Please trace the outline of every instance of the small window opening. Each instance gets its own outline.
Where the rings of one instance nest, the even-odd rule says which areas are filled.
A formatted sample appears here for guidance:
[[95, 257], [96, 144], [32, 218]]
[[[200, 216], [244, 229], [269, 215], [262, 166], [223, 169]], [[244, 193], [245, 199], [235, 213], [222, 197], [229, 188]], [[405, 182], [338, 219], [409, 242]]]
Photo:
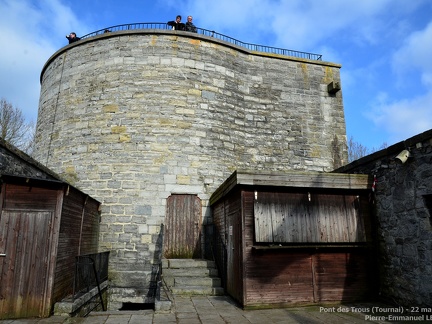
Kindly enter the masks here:
[[431, 227], [432, 225], [432, 194], [428, 194], [430, 195], [424, 195], [423, 197], [424, 203], [428, 211], [429, 215], [429, 220]]

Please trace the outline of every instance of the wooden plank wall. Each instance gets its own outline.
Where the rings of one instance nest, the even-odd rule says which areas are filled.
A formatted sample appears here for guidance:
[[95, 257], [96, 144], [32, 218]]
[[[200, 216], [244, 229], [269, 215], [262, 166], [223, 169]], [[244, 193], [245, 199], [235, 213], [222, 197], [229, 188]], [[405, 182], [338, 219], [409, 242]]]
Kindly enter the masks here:
[[6, 194], [4, 203], [3, 208], [6, 209], [31, 210], [32, 211], [55, 211], [57, 203], [57, 196], [55, 191], [49, 188], [45, 188], [26, 186], [17, 185], [11, 184], [6, 184]]
[[276, 192], [257, 192], [254, 202], [255, 228], [256, 242], [271, 243], [352, 243], [366, 242], [364, 219], [369, 217], [368, 209], [360, 208], [365, 205], [360, 203], [360, 199], [366, 199], [357, 195], [341, 194], [294, 193]]
[[[299, 304], [316, 303], [322, 301], [330, 301], [334, 302], [368, 300], [376, 295], [375, 264], [374, 254], [368, 249], [355, 247], [341, 248], [316, 248], [254, 249], [255, 227], [253, 202], [255, 195], [253, 191], [243, 191], [244, 232], [245, 246], [243, 266], [245, 270], [245, 301], [241, 304], [245, 307], [263, 307], [271, 305], [289, 306]], [[301, 202], [304, 197], [297, 196], [297, 201]], [[297, 207], [297, 211], [302, 211], [301, 207]], [[310, 226], [310, 223], [306, 223], [302, 226]]]
[[[20, 230], [20, 235], [33, 243], [36, 248], [40, 245], [38, 241], [48, 242], [49, 250], [45, 251], [47, 255], [41, 256], [42, 250], [35, 254], [44, 259], [44, 264], [51, 264], [53, 268], [43, 268], [44, 273], [29, 272], [28, 274], [43, 278], [43, 287], [46, 291], [46, 299], [47, 303], [43, 305], [44, 309], [38, 316], [47, 316], [53, 304], [72, 293], [75, 268], [75, 259], [78, 254], [98, 253], [99, 227], [99, 203], [78, 190], [71, 188], [67, 194], [63, 193], [63, 188], [56, 185], [56, 189], [9, 184], [6, 184], [2, 209], [19, 212], [23, 215], [28, 214], [46, 218], [43, 223], [41, 218], [37, 224], [45, 224], [46, 237], [41, 236], [42, 231], [31, 227], [26, 227]], [[23, 260], [17, 260], [23, 267], [37, 269], [34, 265], [25, 265]], [[31, 263], [32, 258], [27, 258]], [[16, 287], [17, 291], [21, 288]]]
[[75, 268], [75, 258], [79, 253], [80, 243], [81, 217], [85, 199], [84, 195], [80, 195], [73, 191], [66, 196], [64, 198], [61, 214], [62, 214], [60, 225], [58, 241], [58, 248], [57, 259], [54, 278], [55, 278], [53, 290], [53, 300], [57, 301], [62, 299], [67, 296], [72, 294], [73, 290], [73, 283]]
[[84, 254], [94, 253], [98, 252], [99, 219], [98, 214], [98, 203], [84, 194], [74, 188], [70, 188], [68, 194], [64, 196], [58, 242], [58, 247], [57, 260], [55, 272], [55, 278], [53, 290], [53, 301], [58, 301], [72, 294], [75, 269], [76, 256]]
[[[215, 255], [219, 271], [219, 276], [221, 277], [225, 290], [236, 300], [242, 304], [244, 299], [243, 272], [243, 248], [242, 250], [243, 242], [242, 233], [240, 227], [242, 222], [241, 215], [241, 202], [239, 190], [233, 190], [230, 194], [212, 206], [213, 223], [215, 227], [215, 234], [219, 236], [215, 240], [216, 244], [215, 251]], [[230, 235], [230, 226], [232, 226], [232, 235]]]
[[219, 202], [212, 206], [212, 213], [214, 229], [213, 234], [214, 236], [212, 240], [214, 257], [218, 268], [220, 278], [221, 278], [224, 289], [226, 289], [226, 232], [224, 206], [225, 205], [224, 200], [220, 200]]
[[265, 306], [273, 304], [288, 305], [307, 303], [313, 302], [313, 278], [311, 268], [311, 254], [307, 252], [272, 250], [260, 251], [254, 250], [250, 255], [246, 264], [246, 287], [247, 291], [244, 306]]
[[326, 301], [345, 301], [366, 300], [373, 296], [376, 285], [376, 281], [371, 264], [372, 257], [369, 250], [353, 249], [347, 252], [335, 251], [331, 253], [318, 253], [314, 254], [313, 261], [315, 280], [315, 302]]
[[245, 191], [242, 193], [243, 201], [243, 209], [245, 226], [244, 230], [245, 246], [245, 256], [244, 260], [246, 293], [244, 306], [278, 304], [291, 304], [313, 302], [313, 281], [311, 269], [311, 257], [310, 253], [306, 252], [279, 250], [253, 250], [255, 234], [254, 209], [255, 193], [252, 191]]
[[99, 208], [100, 203], [97, 201], [89, 197], [88, 196], [85, 204], [84, 217], [81, 234], [81, 242], [80, 255], [96, 253], [98, 252], [99, 234], [100, 215]]
[[345, 252], [341, 250], [314, 251], [310, 249], [300, 250], [256, 250], [252, 252], [252, 256], [246, 266], [247, 271], [246, 276], [247, 297], [244, 306], [291, 305], [322, 302], [357, 301], [369, 300], [375, 296], [376, 281], [374, 277], [370, 261], [371, 257], [365, 251], [355, 250]]

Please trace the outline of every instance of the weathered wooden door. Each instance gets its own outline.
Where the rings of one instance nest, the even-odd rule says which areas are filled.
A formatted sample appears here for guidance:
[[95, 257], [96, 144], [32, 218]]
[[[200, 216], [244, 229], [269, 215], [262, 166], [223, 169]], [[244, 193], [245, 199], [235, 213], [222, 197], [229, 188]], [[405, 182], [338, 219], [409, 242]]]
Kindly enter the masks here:
[[201, 201], [196, 195], [182, 194], [174, 194], [167, 198], [167, 210], [165, 226], [164, 245], [164, 258], [201, 258]]
[[3, 210], [0, 217], [0, 319], [43, 316], [46, 300], [47, 272], [50, 249], [50, 226], [53, 216], [53, 212], [42, 211], [36, 212]]
[[242, 272], [242, 248], [241, 239], [242, 241], [241, 233], [242, 235], [240, 220], [240, 216], [236, 214], [227, 215], [226, 221], [228, 226], [227, 245], [227, 279], [226, 288], [230, 295], [234, 297], [237, 300], [241, 301], [243, 297]]

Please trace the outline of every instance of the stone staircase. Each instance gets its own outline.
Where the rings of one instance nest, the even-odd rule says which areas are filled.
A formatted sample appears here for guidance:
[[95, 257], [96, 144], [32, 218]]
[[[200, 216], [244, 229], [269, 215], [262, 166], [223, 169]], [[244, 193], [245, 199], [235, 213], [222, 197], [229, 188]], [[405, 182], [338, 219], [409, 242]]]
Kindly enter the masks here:
[[224, 295], [224, 290], [221, 286], [221, 281], [218, 276], [218, 272], [214, 261], [199, 259], [162, 259], [162, 279], [173, 295]]

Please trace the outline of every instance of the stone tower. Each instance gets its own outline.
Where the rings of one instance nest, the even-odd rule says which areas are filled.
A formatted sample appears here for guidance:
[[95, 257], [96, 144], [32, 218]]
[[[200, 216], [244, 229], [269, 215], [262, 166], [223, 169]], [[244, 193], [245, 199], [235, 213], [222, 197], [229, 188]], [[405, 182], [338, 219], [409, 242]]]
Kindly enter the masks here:
[[178, 194], [193, 195], [200, 199], [201, 224], [211, 223], [211, 212], [208, 206], [209, 195], [236, 169], [276, 171], [292, 170], [307, 171], [331, 171], [347, 161], [345, 123], [341, 91], [329, 91], [329, 84], [340, 84], [340, 64], [252, 51], [212, 37], [186, 32], [166, 30], [130, 30], [113, 32], [87, 38], [64, 47], [49, 58], [41, 73], [41, 91], [37, 128], [35, 158], [88, 194], [102, 202], [100, 233], [100, 251], [110, 250], [110, 309], [116, 309], [123, 302], [152, 302], [149, 291], [154, 270], [160, 260], [160, 229], [165, 220], [168, 197]]

